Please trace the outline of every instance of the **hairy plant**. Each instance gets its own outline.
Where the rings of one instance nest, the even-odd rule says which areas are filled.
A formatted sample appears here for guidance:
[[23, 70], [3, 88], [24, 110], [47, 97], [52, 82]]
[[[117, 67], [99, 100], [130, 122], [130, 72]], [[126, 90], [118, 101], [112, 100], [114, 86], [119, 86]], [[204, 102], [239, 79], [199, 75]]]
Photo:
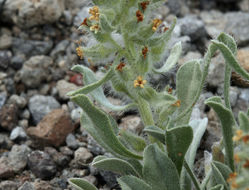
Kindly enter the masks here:
[[[111, 153], [114, 157], [98, 156], [93, 160], [92, 165], [97, 168], [112, 171], [121, 175], [118, 181], [123, 190], [190, 190], [194, 187], [199, 190], [208, 188], [213, 190], [230, 189], [229, 175], [235, 171], [234, 160], [234, 144], [233, 139], [234, 130], [238, 127], [231, 110], [229, 99], [229, 91], [231, 72], [233, 70], [249, 81], [249, 75], [238, 63], [236, 58], [237, 48], [234, 40], [231, 36], [221, 33], [216, 40], [212, 40], [203, 59], [189, 61], [178, 69], [176, 77], [176, 90], [169, 87], [161, 91], [154, 90], [147, 81], [148, 74], [152, 73], [157, 74], [165, 73], [175, 66], [181, 54], [182, 47], [180, 42], [174, 45], [167, 60], [161, 68], [155, 68], [154, 64], [162, 61], [166, 47], [176, 23], [176, 18], [170, 27], [163, 25], [161, 20], [150, 16], [153, 11], [165, 2], [161, 0], [152, 0], [148, 1], [134, 0], [93, 0], [94, 6], [89, 10], [90, 18], [85, 18], [79, 28], [88, 31], [96, 40], [96, 44], [89, 47], [79, 46], [76, 50], [78, 55], [81, 59], [85, 57], [96, 63], [99, 62], [106, 63], [105, 76], [98, 81], [93, 71], [82, 65], [73, 66], [72, 70], [83, 74], [83, 81], [85, 86], [68, 94], [73, 102], [79, 105], [83, 110], [81, 121], [83, 127], [105, 150]], [[219, 50], [224, 56], [226, 63], [224, 89], [224, 104], [221, 97], [213, 97], [206, 100], [206, 104], [213, 108], [221, 120], [223, 136], [223, 140], [218, 148], [225, 157], [224, 161], [215, 160], [215, 154], [205, 178], [201, 184], [194, 175], [193, 169], [196, 152], [207, 125], [207, 119], [195, 120], [190, 121], [192, 110], [200, 96], [208, 73], [208, 70], [212, 57]], [[115, 111], [122, 111], [132, 109], [137, 109], [145, 126], [144, 131], [148, 136], [144, 138], [128, 131], [119, 129], [114, 119], [96, 106], [87, 95], [91, 95], [92, 99], [103, 106]], [[101, 86], [109, 81], [117, 92], [125, 94], [131, 103], [118, 106], [109, 102], [104, 93]], [[96, 190], [97, 188], [81, 178], [71, 178], [68, 183], [81, 190]], [[241, 125], [248, 129], [248, 115], [240, 113], [239, 119]]]

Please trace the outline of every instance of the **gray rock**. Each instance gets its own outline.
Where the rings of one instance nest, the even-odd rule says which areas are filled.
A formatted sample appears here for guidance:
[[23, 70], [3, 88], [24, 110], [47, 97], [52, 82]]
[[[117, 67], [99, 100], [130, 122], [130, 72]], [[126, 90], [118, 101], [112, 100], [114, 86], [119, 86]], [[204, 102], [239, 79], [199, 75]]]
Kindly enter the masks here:
[[58, 43], [52, 51], [50, 55], [54, 58], [56, 58], [59, 54], [63, 54], [61, 55], [65, 54], [66, 49], [68, 46], [70, 42], [67, 40], [62, 40], [62, 41]]
[[249, 104], [249, 89], [241, 89], [241, 93], [239, 97], [239, 98], [243, 100]]
[[7, 96], [8, 95], [4, 92], [1, 92], [0, 95], [0, 110], [5, 103]]
[[13, 95], [9, 98], [8, 104], [9, 103], [16, 104], [18, 107], [22, 109], [23, 108], [27, 105], [27, 100], [23, 97], [19, 96], [15, 94]]
[[240, 10], [241, 10], [248, 13], [249, 11], [249, 1], [247, 0], [242, 0], [239, 4]]
[[185, 14], [189, 12], [188, 7], [186, 3], [186, 1], [182, 0], [168, 0], [167, 5], [169, 8], [171, 13], [172, 13], [177, 16], [185, 15]]
[[221, 54], [217, 55], [219, 56], [214, 57], [211, 61], [211, 63], [209, 67], [209, 72], [206, 81], [209, 85], [213, 87], [217, 87], [223, 85], [224, 81], [225, 65], [224, 60]]
[[119, 127], [137, 134], [140, 134], [142, 132], [143, 128], [143, 126], [141, 118], [137, 116], [131, 115], [132, 116], [127, 116], [121, 119], [121, 124], [120, 122]]
[[12, 55], [10, 51], [0, 51], [0, 69], [6, 70], [9, 66], [11, 59]]
[[194, 59], [198, 59], [202, 58], [202, 55], [198, 52], [196, 51], [192, 52], [194, 51], [189, 51], [185, 56], [180, 59], [179, 59], [178, 63], [180, 66], [187, 62], [188, 62]]
[[92, 161], [93, 155], [88, 151], [89, 150], [83, 147], [81, 147], [77, 149], [74, 153], [74, 158], [73, 162], [77, 165], [79, 166], [83, 166], [89, 163], [90, 163], [91, 159]]
[[89, 17], [89, 7], [83, 7], [77, 14], [74, 19], [74, 26], [80, 26], [80, 25], [84, 19], [85, 18]]
[[202, 12], [201, 15], [200, 15], [205, 24], [206, 29], [208, 33], [212, 38], [215, 38], [223, 31], [230, 34], [231, 35], [235, 38], [238, 45], [245, 45], [249, 43], [249, 37], [248, 33], [249, 27], [249, 15], [248, 13], [238, 12], [232, 12], [226, 13], [224, 14], [218, 11], [211, 11], [206, 12]]
[[77, 149], [79, 146], [79, 144], [77, 140], [73, 134], [71, 132], [68, 136], [67, 134], [66, 141], [66, 143], [69, 148], [73, 149]]
[[191, 40], [194, 41], [205, 37], [206, 36], [206, 32], [203, 21], [197, 18], [197, 16], [193, 15], [188, 15], [178, 20], [178, 24], [180, 25], [181, 30], [181, 34], [184, 36], [190, 36]]
[[28, 61], [27, 60], [24, 64], [22, 68], [19, 72], [18, 75], [19, 73], [22, 83], [23, 83], [28, 87], [32, 88], [36, 88], [40, 85], [42, 81], [47, 80], [49, 73], [50, 75], [50, 71], [49, 67], [52, 65], [53, 61], [50, 57], [44, 56], [33, 56], [35, 57], [31, 57]]
[[73, 91], [79, 88], [75, 85], [75, 84], [67, 82], [66, 80], [60, 80], [59, 82], [58, 80], [56, 87], [58, 91], [59, 95], [61, 99], [65, 100], [69, 99], [69, 96], [67, 96], [67, 93], [71, 91]]
[[14, 104], [5, 104], [2, 108], [1, 110], [0, 108], [0, 126], [5, 129], [9, 131], [11, 131], [16, 125], [18, 121], [18, 107]]
[[26, 181], [22, 186], [17, 189], [19, 190], [35, 190], [34, 187], [30, 182]]
[[24, 62], [26, 61], [25, 57], [26, 56], [22, 54], [18, 54], [14, 56], [13, 56], [11, 60], [11, 64], [10, 65], [13, 69], [18, 70], [22, 68]]
[[15, 174], [13, 169], [12, 168], [9, 164], [9, 161], [7, 157], [5, 156], [1, 156], [0, 159], [0, 179], [6, 179], [11, 177], [15, 175], [13, 174]]
[[237, 106], [236, 105], [237, 101], [239, 93], [239, 92], [238, 88], [234, 87], [230, 87], [230, 91], [229, 95], [230, 97], [230, 101], [231, 107]]
[[112, 188], [111, 189], [116, 187], [118, 183], [117, 182], [117, 177], [118, 179], [119, 175], [113, 173], [113, 172], [101, 170], [100, 172], [99, 172], [101, 176], [102, 176], [106, 183], [108, 187]]
[[26, 167], [28, 158], [28, 154], [32, 151], [31, 150], [27, 145], [14, 145], [11, 150], [8, 156], [9, 161], [9, 165], [11, 165], [15, 173], [19, 173], [20, 172]]
[[19, 38], [14, 38], [12, 47], [15, 54], [20, 53], [25, 55], [28, 57], [38, 55], [45, 55], [49, 53], [53, 46], [53, 42], [51, 41], [46, 41], [30, 40], [26, 40]]
[[82, 110], [80, 107], [79, 108], [73, 109], [71, 113], [71, 118], [74, 122], [78, 122], [81, 116]]
[[7, 0], [5, 4], [5, 7], [3, 12], [4, 18], [3, 20], [6, 22], [11, 22], [23, 28], [31, 27], [37, 25], [45, 24], [50, 23], [57, 21], [62, 14], [64, 10], [64, 1], [62, 0], [42, 0], [36, 1], [16, 0]]
[[0, 148], [10, 150], [13, 145], [13, 143], [9, 138], [7, 134], [0, 134]]
[[87, 6], [93, 3], [88, 0], [68, 0], [66, 1], [65, 2], [66, 9], [70, 9], [68, 10], [83, 8], [81, 7]]
[[10, 136], [10, 140], [17, 140], [26, 139], [27, 136], [26, 133], [22, 127], [18, 127], [14, 128], [11, 132]]
[[60, 105], [56, 99], [51, 96], [49, 96], [35, 95], [31, 97], [29, 101], [28, 106], [35, 124], [39, 124], [37, 123], [46, 115], [54, 109], [56, 109], [60, 107]]
[[73, 17], [72, 13], [70, 12], [72, 11], [65, 10], [63, 13], [64, 21], [68, 26], [72, 25]]
[[49, 147], [45, 147], [44, 150], [46, 152], [51, 156], [53, 160], [59, 167], [63, 167], [68, 164], [68, 163], [70, 160], [69, 156], [64, 155], [56, 150], [55, 148]]
[[50, 179], [55, 175], [56, 171], [56, 166], [54, 162], [50, 156], [46, 153], [41, 151], [33, 151], [32, 153], [28, 155], [28, 165], [33, 174], [37, 177], [43, 179]]
[[11, 47], [12, 43], [12, 37], [11, 36], [7, 34], [4, 34], [0, 36], [0, 50], [3, 49], [7, 49]]
[[2, 181], [0, 184], [0, 190], [17, 190], [19, 185], [19, 183], [12, 181], [6, 180], [8, 181]]

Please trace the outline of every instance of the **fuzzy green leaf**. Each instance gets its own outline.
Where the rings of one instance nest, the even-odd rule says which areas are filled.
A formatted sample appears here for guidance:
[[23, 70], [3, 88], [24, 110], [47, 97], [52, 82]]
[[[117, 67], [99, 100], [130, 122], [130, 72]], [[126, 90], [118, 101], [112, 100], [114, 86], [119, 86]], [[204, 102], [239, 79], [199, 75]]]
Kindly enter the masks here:
[[227, 34], [223, 33], [221, 33], [218, 37], [217, 39], [219, 39], [217, 40], [223, 43], [231, 50], [234, 55], [238, 54], [237, 53], [237, 47], [236, 42], [233, 37]]
[[219, 170], [214, 163], [211, 163], [212, 168], [212, 172], [215, 180], [217, 184], [221, 184], [224, 185], [225, 190], [229, 190], [229, 187], [227, 183], [225, 178], [224, 178], [222, 174]]
[[[89, 58], [93, 61], [95, 62], [99, 62], [103, 61], [103, 60], [108, 58], [112, 53], [112, 56], [115, 52], [115, 49], [114, 48], [106, 47], [102, 44], [97, 44], [97, 45], [87, 48], [86, 47], [82, 47], [83, 51], [83, 55], [88, 58]], [[95, 35], [95, 36], [99, 34], [98, 33], [96, 34]], [[99, 35], [101, 35], [100, 33]]]
[[102, 16], [101, 14], [99, 19], [101, 20], [99, 20], [101, 29], [102, 30], [105, 32], [110, 32], [111, 33], [114, 29], [113, 25], [112, 27], [111, 25], [109, 21], [108, 21], [106, 16], [102, 14]]
[[216, 40], [212, 40], [212, 43], [216, 45], [219, 50], [220, 50], [224, 57], [227, 64], [229, 64], [230, 67], [234, 69], [234, 71], [241, 75], [244, 79], [249, 80], [249, 74], [245, 69], [240, 66], [236, 58], [230, 49], [223, 43]]
[[68, 181], [71, 185], [79, 190], [98, 190], [98, 189], [87, 181], [83, 179], [79, 178], [70, 178]]
[[160, 127], [151, 126], [147, 126], [143, 131], [147, 133], [153, 137], [157, 139], [161, 142], [165, 144], [165, 131], [159, 128]]
[[225, 180], [227, 181], [228, 177], [229, 179], [229, 174], [233, 173], [232, 172], [232, 170], [226, 165], [220, 162], [214, 161], [213, 162], [213, 163], [217, 168], [220, 172]]
[[153, 190], [180, 190], [179, 176], [177, 172], [177, 170], [174, 164], [170, 158], [163, 152], [160, 150], [156, 144], [151, 144], [145, 149], [144, 156], [144, 169], [143, 167], [144, 180], [151, 186]]
[[165, 73], [169, 71], [169, 70], [173, 68], [173, 67], [177, 62], [181, 54], [182, 50], [181, 42], [177, 42], [179, 43], [176, 43], [172, 49], [169, 57], [168, 58], [166, 62], [161, 68], [157, 69], [154, 68], [153, 71], [157, 73]]
[[244, 112], [240, 111], [238, 117], [240, 126], [240, 130], [241, 129], [245, 132], [249, 132], [249, 116], [247, 116]]
[[[191, 61], [181, 66], [177, 73], [176, 80], [176, 87], [177, 95], [178, 99], [182, 102], [178, 110], [178, 115], [185, 111], [192, 104], [195, 97], [200, 87], [202, 78], [202, 73], [198, 61]], [[190, 111], [186, 116], [179, 120], [177, 122], [178, 125], [183, 124], [187, 124], [189, 121], [191, 113], [191, 109]]]
[[119, 131], [120, 138], [122, 138], [129, 146], [130, 147], [135, 151], [138, 152], [142, 152], [146, 146], [146, 144], [145, 140], [141, 137], [133, 133], [126, 130], [120, 130], [120, 133]]
[[150, 38], [147, 43], [149, 47], [158, 46], [158, 44], [162, 44], [163, 42], [165, 48], [167, 42], [168, 42], [175, 27], [176, 23], [176, 19], [177, 21], [176, 17], [173, 21], [173, 22], [168, 30], [164, 33], [159, 36], [153, 37]]
[[136, 177], [132, 176], [124, 176], [118, 179], [118, 183], [119, 183], [122, 189], [123, 190], [152, 190], [152, 188], [142, 180]]
[[225, 158], [226, 162], [232, 170], [233, 171], [234, 171], [233, 152], [233, 143], [232, 139], [233, 135], [233, 127], [235, 124], [235, 120], [231, 110], [227, 109], [221, 102], [221, 98], [219, 97], [212, 97], [205, 101], [205, 105], [206, 104], [213, 108], [217, 114], [221, 122], [222, 126], [222, 131], [224, 140], [225, 152], [226, 150]]
[[187, 151], [192, 141], [193, 137], [193, 131], [191, 127], [189, 126], [183, 126], [181, 127], [176, 127], [169, 130], [166, 130], [166, 140], [167, 150], [168, 154], [171, 159], [175, 164], [177, 168], [179, 174], [180, 174], [182, 169], [183, 163], [184, 158]]
[[219, 185], [215, 185], [217, 186], [211, 188], [210, 190], [224, 190], [224, 186], [220, 184]]
[[108, 73], [100, 80], [98, 82], [93, 71], [86, 67], [81, 65], [77, 65], [72, 68], [73, 72], [74, 71], [80, 72], [83, 76], [83, 81], [86, 86], [80, 89], [73, 92], [71, 92], [67, 95], [73, 96], [74, 95], [81, 94], [85, 94], [90, 93], [96, 101], [104, 106], [109, 109], [116, 111], [122, 111], [134, 107], [134, 104], [130, 104], [122, 106], [114, 105], [111, 103], [109, 101], [104, 94], [103, 90], [101, 86], [103, 84], [112, 78], [114, 74], [113, 70], [109, 70]]
[[[122, 145], [115, 135], [111, 125], [111, 122], [108, 116], [102, 111], [97, 108], [93, 104], [87, 96], [83, 95], [76, 95], [71, 98], [71, 100], [80, 106], [88, 116], [90, 120], [94, 123], [94, 128], [98, 135], [105, 144], [117, 154], [124, 157], [132, 158], [141, 159], [142, 157], [131, 152]], [[98, 141], [98, 138], [94, 140]], [[83, 125], [84, 127], [84, 122]]]
[[[207, 118], [203, 118], [205, 119], [195, 120], [193, 120], [188, 124], [192, 127], [193, 131], [193, 140], [185, 156], [185, 159], [191, 169], [193, 169], [194, 161], [195, 161], [196, 153], [203, 135], [206, 130], [207, 125], [208, 121]], [[187, 174], [185, 169], [183, 169], [181, 175], [181, 183], [183, 188], [181, 189], [192, 189], [191, 186], [191, 182]]]
[[139, 175], [133, 167], [134, 166], [130, 165], [127, 161], [121, 159], [115, 158], [110, 158], [103, 156], [99, 156], [95, 158], [92, 163], [92, 166], [97, 167], [95, 168], [111, 171], [117, 173], [121, 175], [131, 175], [140, 177], [139, 176]]

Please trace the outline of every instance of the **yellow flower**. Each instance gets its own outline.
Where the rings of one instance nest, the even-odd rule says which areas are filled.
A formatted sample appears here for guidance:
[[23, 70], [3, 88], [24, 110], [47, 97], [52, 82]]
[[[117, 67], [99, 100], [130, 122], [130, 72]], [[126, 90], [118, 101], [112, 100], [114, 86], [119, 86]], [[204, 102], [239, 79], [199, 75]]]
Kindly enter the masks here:
[[181, 102], [182, 101], [178, 100], [173, 104], [171, 105], [173, 106], [180, 107], [181, 103]]
[[160, 19], [154, 19], [153, 22], [152, 30], [155, 32], [159, 26], [162, 22]]
[[83, 57], [83, 51], [82, 47], [77, 47], [76, 49], [77, 55], [81, 58], [79, 59], [83, 59], [84, 55]]
[[233, 141], [237, 141], [241, 140], [241, 139], [243, 136], [243, 131], [242, 130], [237, 130], [236, 133], [237, 134], [233, 137]]
[[90, 27], [90, 30], [95, 32], [95, 35], [99, 30], [99, 25], [97, 24], [93, 25]]
[[99, 14], [100, 16], [99, 12], [99, 8], [96, 6], [93, 7], [93, 8], [89, 10], [89, 12], [92, 16], [89, 17], [89, 20], [94, 20], [99, 21]]
[[145, 85], [147, 81], [142, 79], [141, 75], [140, 77], [139, 75], [135, 81], [134, 79], [134, 87], [136, 88], [138, 86], [142, 88], [144, 88], [144, 84]]

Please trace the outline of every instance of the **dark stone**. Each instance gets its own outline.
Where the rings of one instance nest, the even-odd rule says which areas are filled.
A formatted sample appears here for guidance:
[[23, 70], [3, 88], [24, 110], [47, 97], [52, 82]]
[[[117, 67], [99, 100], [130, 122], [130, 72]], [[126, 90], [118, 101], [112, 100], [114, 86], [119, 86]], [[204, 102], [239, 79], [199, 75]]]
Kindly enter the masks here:
[[9, 131], [11, 131], [16, 125], [18, 121], [18, 109], [16, 105], [15, 104], [11, 104], [7, 105], [6, 103], [5, 107], [4, 105], [0, 111], [0, 126], [5, 129]]
[[56, 174], [56, 165], [52, 159], [47, 153], [40, 151], [33, 151], [28, 157], [28, 165], [30, 169], [35, 176], [45, 180], [50, 179]]
[[11, 53], [10, 51], [0, 51], [0, 69], [6, 70], [8, 67], [10, 63], [12, 54]]

